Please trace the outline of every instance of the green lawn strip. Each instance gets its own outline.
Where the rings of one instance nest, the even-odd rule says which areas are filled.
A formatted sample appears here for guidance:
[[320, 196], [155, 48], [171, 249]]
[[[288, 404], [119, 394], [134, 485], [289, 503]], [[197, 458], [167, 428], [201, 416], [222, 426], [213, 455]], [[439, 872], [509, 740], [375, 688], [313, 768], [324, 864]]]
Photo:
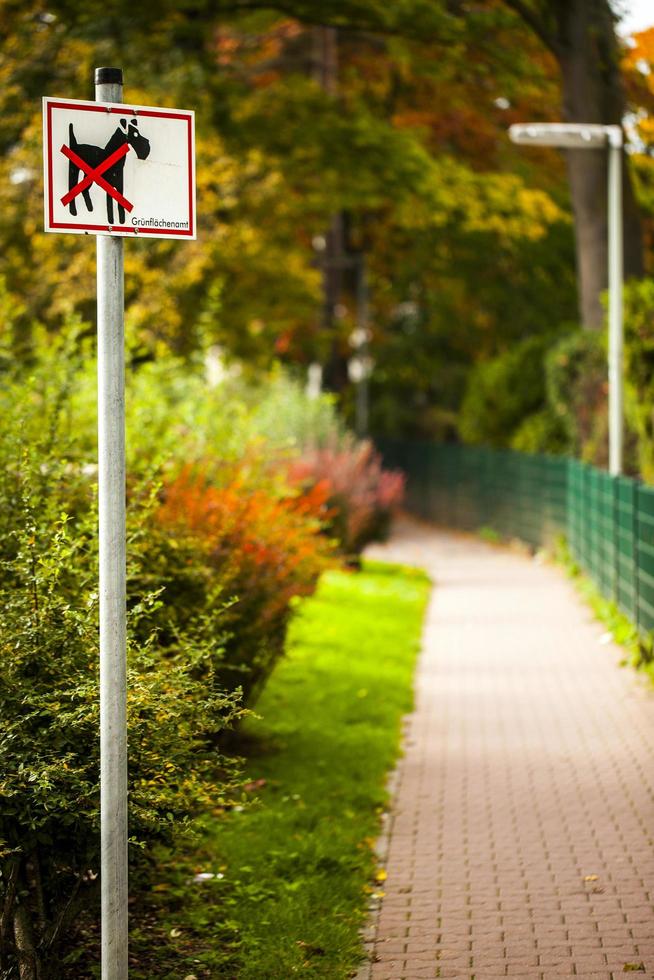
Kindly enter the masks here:
[[[256, 710], [260, 716], [245, 723], [237, 748], [244, 756], [249, 780], [262, 781], [255, 791], [260, 800], [244, 809], [215, 814], [203, 821], [202, 839], [182, 866], [171, 858], [164, 862], [154, 899], [159, 906], [159, 934], [167, 939], [147, 966], [158, 977], [227, 977], [256, 980], [294, 976], [347, 978], [361, 960], [360, 931], [378, 869], [372, 848], [380, 827], [380, 815], [386, 803], [385, 777], [398, 755], [401, 718], [412, 706], [412, 681], [429, 584], [423, 572], [366, 561], [362, 573], [326, 573], [316, 595], [303, 602], [290, 632], [288, 656], [277, 668]], [[200, 882], [190, 882], [191, 873], [222, 875]], [[146, 948], [147, 935], [136, 933], [136, 948]], [[138, 966], [130, 976], [141, 976]]]

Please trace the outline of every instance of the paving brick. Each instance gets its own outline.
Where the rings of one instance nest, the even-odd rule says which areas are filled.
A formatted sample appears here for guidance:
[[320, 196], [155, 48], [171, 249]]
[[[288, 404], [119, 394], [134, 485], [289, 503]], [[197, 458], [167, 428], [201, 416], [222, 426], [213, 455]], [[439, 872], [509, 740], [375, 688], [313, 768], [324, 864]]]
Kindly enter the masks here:
[[578, 973], [587, 972], [600, 971], [607, 968], [607, 961], [605, 956], [599, 952], [587, 954], [582, 951], [575, 949], [574, 958], [575, 965]]
[[[506, 970], [502, 967], [495, 968], [488, 966], [478, 970], [476, 969], [469, 974], [471, 980], [496, 980], [497, 977], [506, 976]], [[542, 974], [538, 972], [539, 973], [530, 974], [526, 975], [525, 980], [541, 980]]]
[[481, 980], [504, 976], [541, 980], [570, 974], [588, 980], [617, 980], [626, 962], [644, 962], [648, 971], [632, 973], [636, 978], [654, 976], [654, 851], [650, 834], [654, 821], [654, 698], [635, 675], [618, 667], [621, 651], [598, 642], [604, 628], [595, 622], [558, 569], [467, 537], [407, 522], [399, 524], [390, 543], [371, 552], [378, 557], [426, 567], [436, 584], [427, 617], [416, 683], [416, 709], [405, 725], [405, 753], [398, 770], [388, 836], [386, 897], [376, 920], [376, 951], [384, 961], [371, 964], [371, 980], [417, 980], [425, 975]]
[[380, 962], [372, 964], [371, 975], [375, 980], [400, 980], [404, 975], [404, 961], [394, 961], [392, 962]]

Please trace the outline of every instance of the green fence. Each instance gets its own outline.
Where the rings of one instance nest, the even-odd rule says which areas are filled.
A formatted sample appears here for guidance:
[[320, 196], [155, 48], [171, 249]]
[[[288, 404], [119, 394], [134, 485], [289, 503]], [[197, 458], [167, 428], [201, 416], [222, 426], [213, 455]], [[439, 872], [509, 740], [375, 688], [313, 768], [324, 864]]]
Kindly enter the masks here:
[[420, 516], [447, 526], [474, 531], [489, 527], [506, 537], [517, 537], [535, 546], [550, 544], [558, 535], [565, 535], [573, 557], [607, 598], [613, 599], [644, 637], [654, 632], [654, 489], [628, 477], [613, 477], [594, 467], [572, 459], [474, 447], [386, 441], [381, 446], [387, 464], [403, 469], [407, 475], [407, 500], [409, 509]]

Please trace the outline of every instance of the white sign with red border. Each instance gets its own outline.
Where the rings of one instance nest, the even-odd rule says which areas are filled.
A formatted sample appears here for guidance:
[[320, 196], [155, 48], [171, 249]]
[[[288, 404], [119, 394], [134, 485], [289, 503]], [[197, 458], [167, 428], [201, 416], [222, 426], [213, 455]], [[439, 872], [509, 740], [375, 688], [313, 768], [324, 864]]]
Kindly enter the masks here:
[[190, 111], [119, 104], [43, 98], [44, 149], [45, 227], [46, 232], [196, 239], [194, 112]]

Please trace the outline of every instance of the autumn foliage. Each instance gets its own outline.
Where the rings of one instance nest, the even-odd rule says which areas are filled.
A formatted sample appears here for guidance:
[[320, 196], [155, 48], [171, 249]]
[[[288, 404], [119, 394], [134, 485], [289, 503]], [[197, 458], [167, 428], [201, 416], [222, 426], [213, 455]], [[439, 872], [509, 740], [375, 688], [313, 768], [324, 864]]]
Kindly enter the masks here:
[[356, 441], [353, 437], [347, 436], [339, 442], [333, 441], [331, 445], [306, 451], [290, 468], [290, 478], [296, 485], [314, 493], [321, 487], [326, 488], [329, 525], [346, 556], [351, 559], [356, 558], [368, 543], [384, 538], [389, 528], [392, 516], [401, 504], [404, 492], [404, 476], [401, 472], [384, 470], [380, 456], [369, 441]]
[[224, 486], [213, 481], [206, 467], [186, 468], [164, 488], [156, 520], [172, 537], [195, 538], [198, 556], [212, 571], [220, 585], [223, 600], [231, 602], [225, 617], [226, 636], [218, 678], [229, 687], [242, 687], [247, 701], [251, 702], [260, 691], [275, 663], [283, 652], [286, 629], [295, 598], [312, 593], [321, 573], [332, 557], [333, 547], [322, 532], [330, 489], [325, 481], [317, 481], [304, 492], [274, 492], [273, 487], [251, 486], [243, 472], [236, 472]]

